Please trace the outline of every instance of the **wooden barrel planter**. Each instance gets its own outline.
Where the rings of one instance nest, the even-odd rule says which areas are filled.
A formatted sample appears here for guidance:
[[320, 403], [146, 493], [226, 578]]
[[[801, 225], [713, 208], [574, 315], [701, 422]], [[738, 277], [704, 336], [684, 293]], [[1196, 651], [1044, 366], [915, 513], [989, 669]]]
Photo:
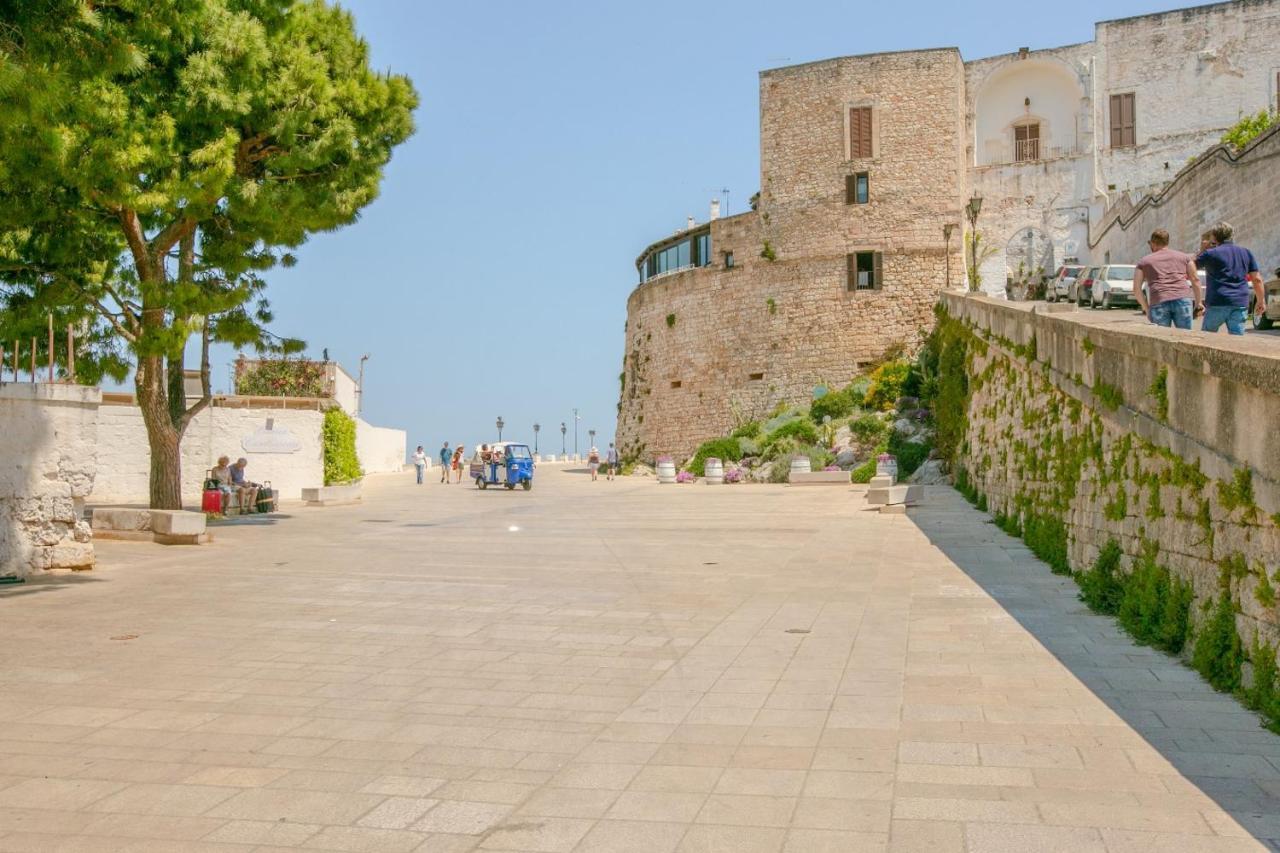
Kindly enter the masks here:
[[722, 461], [716, 458], [707, 458], [704, 464], [704, 472], [705, 482], [710, 485], [724, 484], [724, 472]]
[[659, 483], [676, 483], [676, 469], [673, 460], [660, 460], [657, 464], [657, 475]]

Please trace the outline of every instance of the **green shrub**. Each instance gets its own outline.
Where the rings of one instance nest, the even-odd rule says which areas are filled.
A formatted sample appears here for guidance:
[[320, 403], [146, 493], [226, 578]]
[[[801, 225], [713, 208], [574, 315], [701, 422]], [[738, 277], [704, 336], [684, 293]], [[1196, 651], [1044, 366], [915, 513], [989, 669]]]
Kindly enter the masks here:
[[736, 462], [742, 459], [739, 440], [734, 438], [717, 438], [704, 443], [697, 448], [694, 455], [685, 467], [697, 477], [705, 476], [705, 461], [709, 458], [716, 458], [726, 461]]
[[1115, 615], [1118, 611], [1124, 592], [1123, 579], [1119, 572], [1120, 561], [1123, 555], [1122, 549], [1115, 540], [1109, 540], [1101, 550], [1091, 570], [1078, 573], [1077, 581], [1081, 589], [1080, 598], [1095, 612], [1106, 615]]
[[863, 397], [863, 404], [870, 408], [881, 410], [891, 410], [902, 395], [902, 389], [911, 369], [911, 363], [905, 360], [895, 360], [880, 366], [870, 376], [870, 386]]
[[1165, 599], [1169, 592], [1168, 576], [1150, 555], [1143, 555], [1134, 565], [1125, 587], [1118, 614], [1121, 626], [1141, 644], [1153, 645], [1158, 635]]
[[1243, 693], [1243, 698], [1247, 706], [1259, 712], [1265, 719], [1268, 727], [1274, 731], [1280, 726], [1280, 696], [1277, 692], [1277, 668], [1276, 651], [1256, 638], [1249, 654], [1252, 665], [1252, 683]]
[[754, 439], [750, 438], [741, 437], [736, 439], [738, 443], [738, 451], [739, 453], [738, 460], [746, 457], [759, 455], [760, 451], [759, 445]]
[[1235, 627], [1235, 609], [1229, 591], [1223, 589], [1217, 603], [1196, 637], [1191, 665], [1212, 685], [1220, 691], [1231, 692], [1240, 686], [1242, 655], [1241, 643]]
[[850, 415], [862, 398], [855, 399], [850, 389], [846, 388], [840, 391], [830, 391], [823, 396], [813, 401], [810, 408], [809, 418], [816, 424], [820, 424], [825, 416], [829, 416], [833, 421]]
[[875, 414], [864, 414], [853, 419], [850, 424], [851, 434], [857, 439], [860, 444], [872, 444], [883, 438], [890, 429], [890, 425], [881, 417]]
[[895, 456], [898, 467], [898, 479], [904, 480], [917, 470], [924, 461], [928, 458], [931, 448], [926, 444], [913, 443], [907, 440], [905, 435], [895, 430], [888, 437], [887, 452]]
[[323, 422], [322, 437], [325, 485], [338, 485], [354, 482], [364, 476], [356, 451], [356, 425], [354, 419], [338, 408], [330, 408], [325, 414]]
[[1025, 519], [1023, 537], [1030, 550], [1039, 558], [1048, 564], [1055, 574], [1071, 574], [1068, 553], [1067, 529], [1059, 517], [1033, 514]]
[[737, 438], [758, 438], [761, 434], [761, 425], [759, 421], [750, 421], [739, 426], [730, 433], [730, 437]]
[[1181, 653], [1190, 637], [1191, 632], [1190, 615], [1191, 607], [1194, 601], [1194, 590], [1190, 583], [1178, 578], [1173, 578], [1170, 586], [1170, 590], [1161, 619], [1161, 624], [1156, 646], [1174, 655]]
[[763, 442], [765, 448], [784, 438], [792, 437], [805, 444], [813, 445], [818, 443], [819, 439], [818, 431], [814, 423], [806, 419], [797, 419], [785, 423], [768, 433]]
[[1264, 109], [1256, 114], [1246, 116], [1242, 118], [1221, 137], [1221, 142], [1232, 146], [1238, 151], [1244, 148], [1255, 139], [1280, 121], [1280, 113]]
[[798, 409], [780, 405], [773, 415], [761, 425], [760, 433], [767, 436], [785, 424], [795, 421], [806, 419], [806, 413]]

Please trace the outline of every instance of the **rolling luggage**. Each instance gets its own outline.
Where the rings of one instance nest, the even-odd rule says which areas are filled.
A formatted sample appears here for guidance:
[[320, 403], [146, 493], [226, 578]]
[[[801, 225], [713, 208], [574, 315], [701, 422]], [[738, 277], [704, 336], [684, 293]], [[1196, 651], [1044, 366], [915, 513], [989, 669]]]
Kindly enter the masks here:
[[212, 468], [206, 474], [202, 494], [202, 511], [207, 513], [224, 514], [223, 503], [223, 494], [219, 487], [219, 481], [212, 476]]
[[276, 498], [273, 490], [270, 481], [265, 481], [259, 488], [257, 497], [256, 508], [257, 512], [262, 513], [268, 513], [274, 511]]

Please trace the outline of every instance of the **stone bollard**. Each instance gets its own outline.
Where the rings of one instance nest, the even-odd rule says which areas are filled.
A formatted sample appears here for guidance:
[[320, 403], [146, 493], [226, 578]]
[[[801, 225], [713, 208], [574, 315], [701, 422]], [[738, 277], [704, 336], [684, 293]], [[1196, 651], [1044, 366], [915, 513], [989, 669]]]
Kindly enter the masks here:
[[152, 535], [156, 543], [167, 545], [193, 545], [204, 544], [210, 540], [206, 530], [206, 518], [203, 513], [175, 510], [150, 510]]

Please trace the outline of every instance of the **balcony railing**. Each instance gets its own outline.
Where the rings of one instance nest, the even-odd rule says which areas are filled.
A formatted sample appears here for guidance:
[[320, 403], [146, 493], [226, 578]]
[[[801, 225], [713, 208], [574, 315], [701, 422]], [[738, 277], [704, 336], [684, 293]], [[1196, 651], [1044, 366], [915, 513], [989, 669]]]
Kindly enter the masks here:
[[1077, 146], [1052, 146], [1039, 139], [1020, 140], [998, 147], [991, 145], [986, 145], [980, 166], [1018, 165], [1076, 156], [1085, 153]]

